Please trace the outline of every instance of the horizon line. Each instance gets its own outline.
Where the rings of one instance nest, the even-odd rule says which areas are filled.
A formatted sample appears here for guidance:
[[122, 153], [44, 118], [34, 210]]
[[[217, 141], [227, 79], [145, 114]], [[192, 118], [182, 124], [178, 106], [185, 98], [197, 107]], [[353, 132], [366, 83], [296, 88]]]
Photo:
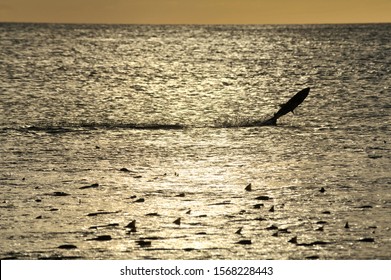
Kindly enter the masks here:
[[226, 26], [233, 25], [292, 25], [358, 25], [369, 24], [367, 25], [374, 24], [372, 25], [381, 24], [391, 24], [391, 22], [384, 21], [374, 22], [370, 21], [366, 22], [325, 22], [315, 23], [317, 22], [311, 23], [123, 23], [111, 22], [113, 23], [105, 22], [67, 22], [37, 21], [0, 21], [0, 24], [45, 24], [76, 25], [200, 25], [198, 26], [207, 25], [228, 25]]

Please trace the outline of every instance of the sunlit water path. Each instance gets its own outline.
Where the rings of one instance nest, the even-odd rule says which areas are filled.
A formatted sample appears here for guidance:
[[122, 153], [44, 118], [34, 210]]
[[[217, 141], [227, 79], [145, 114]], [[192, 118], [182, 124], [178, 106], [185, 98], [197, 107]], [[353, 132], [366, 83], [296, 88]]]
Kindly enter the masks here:
[[[2, 259], [374, 259], [389, 259], [391, 250], [391, 199], [390, 80], [391, 58], [390, 25], [224, 26], [140, 26], [0, 24], [0, 189], [0, 255]], [[309, 96], [296, 111], [281, 118], [277, 126], [247, 127], [249, 123], [271, 117], [286, 100], [304, 87], [312, 87]]]

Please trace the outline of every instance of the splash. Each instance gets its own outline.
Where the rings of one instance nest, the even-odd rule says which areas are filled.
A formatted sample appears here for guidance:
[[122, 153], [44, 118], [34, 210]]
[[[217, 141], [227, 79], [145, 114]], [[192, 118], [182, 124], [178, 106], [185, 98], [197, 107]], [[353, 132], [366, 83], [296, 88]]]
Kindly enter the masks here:
[[218, 128], [230, 128], [251, 127], [260, 126], [271, 125], [267, 122], [269, 121], [271, 117], [265, 116], [264, 118], [255, 120], [250, 118], [244, 117], [228, 117], [219, 119], [215, 121], [215, 127]]

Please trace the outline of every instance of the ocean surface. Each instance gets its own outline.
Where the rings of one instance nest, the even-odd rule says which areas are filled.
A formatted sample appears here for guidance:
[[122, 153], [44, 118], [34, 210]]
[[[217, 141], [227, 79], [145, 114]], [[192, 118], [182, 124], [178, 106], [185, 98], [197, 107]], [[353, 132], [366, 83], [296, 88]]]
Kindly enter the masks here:
[[[182, 25], [74, 25], [0, 23], [0, 259], [391, 259], [391, 24], [350, 25], [198, 26]], [[270, 117], [294, 94], [306, 87], [311, 87], [310, 95], [295, 111], [280, 118], [276, 126], [249, 127], [248, 124]]]

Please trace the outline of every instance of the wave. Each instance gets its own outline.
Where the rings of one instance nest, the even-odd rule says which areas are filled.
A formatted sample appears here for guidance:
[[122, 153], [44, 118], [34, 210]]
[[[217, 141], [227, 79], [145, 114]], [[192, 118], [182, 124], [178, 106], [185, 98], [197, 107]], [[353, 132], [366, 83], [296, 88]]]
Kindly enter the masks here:
[[88, 123], [57, 123], [53, 124], [41, 123], [16, 127], [6, 127], [0, 128], [1, 131], [15, 130], [21, 132], [42, 132], [52, 134], [57, 134], [88, 131], [101, 130], [180, 130], [194, 128], [230, 128], [251, 127], [268, 125], [267, 123], [267, 119], [255, 120], [244, 118], [226, 118], [217, 120], [211, 125], [206, 124], [202, 125], [187, 125], [175, 123], [176, 124], [164, 123], [94, 123], [96, 122]]
[[139, 123], [89, 123], [71, 124], [37, 124], [18, 127], [8, 127], [2, 128], [3, 131], [10, 130], [16, 130], [22, 132], [42, 132], [52, 134], [58, 134], [67, 133], [88, 131], [99, 130], [126, 130], [130, 129], [139, 130], [174, 130], [185, 129], [187, 126], [179, 124], [149, 123], [145, 124]]

